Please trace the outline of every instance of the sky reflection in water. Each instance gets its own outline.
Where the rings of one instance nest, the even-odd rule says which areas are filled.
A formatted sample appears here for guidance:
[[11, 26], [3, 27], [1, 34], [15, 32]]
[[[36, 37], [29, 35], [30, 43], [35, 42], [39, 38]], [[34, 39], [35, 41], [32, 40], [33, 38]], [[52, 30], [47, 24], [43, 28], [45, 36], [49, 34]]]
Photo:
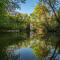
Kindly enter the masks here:
[[[14, 50], [14, 54], [12, 55], [11, 60], [37, 60], [36, 57], [33, 52], [32, 48], [22, 48]], [[12, 57], [13, 57], [13, 58], [12, 59]]]

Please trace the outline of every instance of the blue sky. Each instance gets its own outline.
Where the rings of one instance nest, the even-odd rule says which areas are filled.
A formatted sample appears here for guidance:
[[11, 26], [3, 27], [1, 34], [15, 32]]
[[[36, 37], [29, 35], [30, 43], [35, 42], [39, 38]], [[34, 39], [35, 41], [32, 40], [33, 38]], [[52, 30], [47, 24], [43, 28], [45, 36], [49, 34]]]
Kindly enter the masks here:
[[38, 2], [38, 0], [26, 0], [26, 3], [25, 4], [21, 4], [21, 10], [18, 9], [17, 11], [23, 13], [27, 13], [28, 14], [32, 13], [35, 7]]
[[[39, 1], [40, 0], [26, 0], [26, 3], [25, 4], [21, 4], [21, 9], [19, 10], [20, 9], [15, 10], [18, 12], [30, 14], [32, 13], [36, 5]], [[57, 8], [60, 7], [60, 3], [59, 5]], [[58, 0], [59, 2], [60, 2], [60, 0]]]

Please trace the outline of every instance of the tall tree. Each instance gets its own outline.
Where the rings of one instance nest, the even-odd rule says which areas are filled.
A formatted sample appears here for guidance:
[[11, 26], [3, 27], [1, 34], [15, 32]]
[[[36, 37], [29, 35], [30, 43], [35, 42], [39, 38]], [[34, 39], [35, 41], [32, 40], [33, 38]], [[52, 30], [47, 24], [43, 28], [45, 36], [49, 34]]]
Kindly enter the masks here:
[[[55, 35], [55, 36], [57, 39], [55, 46], [55, 48], [54, 52], [51, 57], [50, 60], [52, 60], [53, 59], [57, 48], [58, 48], [60, 40], [59, 36], [60, 37], [59, 31], [60, 33], [60, 26], [59, 25], [60, 25], [60, 20], [57, 14], [57, 10], [59, 9], [60, 5], [59, 6], [60, 1], [58, 0], [40, 0], [41, 5], [42, 4], [46, 4], [44, 5], [47, 6], [49, 8], [51, 15], [52, 15], [56, 18], [51, 20], [56, 20], [57, 24], [58, 22], [58, 26], [57, 27], [53, 29], [49, 28], [49, 26], [45, 25], [45, 26], [47, 30], [47, 37], [50, 33], [51, 35]], [[59, 27], [59, 29], [57, 28]], [[58, 7], [58, 8], [57, 9], [57, 7]], [[53, 13], [51, 13], [51, 12], [52, 12]], [[52, 26], [52, 28], [53, 28], [53, 27]]]

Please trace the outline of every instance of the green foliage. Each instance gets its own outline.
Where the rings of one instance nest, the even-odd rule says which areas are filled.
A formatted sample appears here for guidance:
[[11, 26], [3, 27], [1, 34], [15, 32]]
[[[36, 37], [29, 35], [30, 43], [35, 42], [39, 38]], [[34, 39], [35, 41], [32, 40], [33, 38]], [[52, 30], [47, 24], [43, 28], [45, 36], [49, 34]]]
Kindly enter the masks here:
[[[36, 54], [38, 58], [42, 58], [47, 56], [49, 52], [49, 48], [50, 46], [55, 47], [57, 44], [57, 48], [60, 49], [60, 43], [59, 45], [60, 41], [60, 25], [58, 21], [60, 16], [60, 10], [58, 10], [58, 11], [54, 9], [56, 5], [56, 1], [58, 0], [40, 0], [40, 3], [36, 5], [36, 6], [32, 14], [29, 16], [26, 14], [19, 13], [15, 15], [9, 14], [10, 13], [9, 11], [9, 13], [5, 10], [9, 8], [13, 9], [10, 7], [12, 3], [13, 5], [12, 4], [13, 8], [19, 8], [19, 5], [14, 1], [1, 0], [0, 3], [0, 31], [4, 32], [2, 31], [14, 30], [18, 30], [20, 31], [16, 34], [10, 34], [6, 35], [6, 32], [4, 36], [3, 35], [4, 38], [1, 37], [3, 36], [0, 36], [1, 41], [0, 42], [0, 47], [1, 49], [0, 50], [1, 54], [6, 51], [1, 51], [5, 49], [5, 47], [6, 47], [13, 44], [19, 44], [17, 43], [21, 40], [22, 41], [26, 39], [27, 33], [30, 37], [30, 23], [32, 24], [33, 29], [31, 31], [33, 31], [33, 35], [36, 35], [32, 37], [35, 38], [33, 39], [30, 39], [33, 41], [35, 39], [36, 40], [32, 45], [31, 48], [33, 48], [35, 53]], [[30, 42], [29, 40], [27, 43], [28, 44], [24, 44], [23, 42], [23, 46], [24, 46], [27, 45], [25, 46], [29, 45], [28, 42]], [[21, 3], [25, 3], [25, 0], [20, 0]], [[37, 38], [39, 40], [37, 44], [37, 40]], [[28, 40], [31, 38], [27, 37], [30, 38], [26, 40]], [[20, 2], [18, 0], [16, 1]], [[46, 6], [47, 5], [48, 5], [50, 6]], [[49, 9], [47, 8], [49, 7]], [[9, 10], [10, 12], [10, 9]]]
[[45, 14], [43, 13], [48, 13], [49, 11], [45, 5], [43, 5], [37, 4], [32, 14], [33, 14], [37, 17], [41, 17], [41, 16]]
[[[47, 47], [50, 45], [50, 46], [54, 47], [55, 49], [60, 48], [59, 46], [59, 42], [60, 42], [60, 33], [59, 32], [60, 32], [60, 27], [57, 27], [60, 26], [60, 23], [59, 23], [59, 15], [60, 13], [58, 14], [58, 11], [55, 9], [55, 6], [58, 6], [56, 4], [57, 3], [57, 0], [41, 0], [41, 2], [40, 2], [41, 4], [39, 4], [35, 7], [35, 9], [32, 15], [31, 15], [34, 16], [33, 20], [35, 18], [37, 20], [37, 19], [40, 20], [39, 22], [42, 23], [39, 26], [43, 27], [44, 26], [44, 30], [45, 32], [44, 33], [45, 33], [45, 35], [43, 41], [47, 42], [45, 44], [47, 44]], [[43, 49], [42, 48], [40, 49], [40, 48], [38, 48], [38, 46], [42, 46], [38, 44], [38, 46], [35, 46], [35, 53], [37, 54], [37, 56], [39, 56], [40, 57], [41, 56], [39, 52], [41, 51], [41, 49], [42, 49], [43, 52]], [[43, 17], [42, 20], [44, 20], [44, 21], [41, 21], [41, 17]], [[46, 10], [46, 8], [50, 8]], [[43, 7], [42, 9], [41, 7]], [[38, 24], [36, 23], [36, 25]], [[56, 46], [58, 47], [56, 48]], [[48, 6], [45, 5], [48, 5]], [[41, 53], [44, 54], [41, 52]], [[45, 3], [43, 4], [43, 3]], [[51, 12], [53, 12], [51, 13]], [[39, 17], [37, 18], [37, 17]], [[44, 56], [42, 55], [42, 56]], [[49, 6], [49, 7], [48, 7]], [[59, 7], [58, 7], [59, 8]], [[37, 28], [37, 27], [36, 27]], [[39, 33], [39, 32], [38, 33]], [[47, 49], [47, 48], [46, 48]], [[47, 52], [46, 52], [47, 53]], [[45, 55], [46, 56], [46, 55]]]
[[29, 16], [25, 14], [19, 14], [15, 16], [8, 16], [10, 15], [4, 16], [6, 18], [0, 17], [1, 18], [0, 21], [0, 25], [1, 29], [5, 29], [4, 28], [8, 30], [9, 29], [22, 29], [22, 28], [26, 29], [28, 21], [29, 21]]

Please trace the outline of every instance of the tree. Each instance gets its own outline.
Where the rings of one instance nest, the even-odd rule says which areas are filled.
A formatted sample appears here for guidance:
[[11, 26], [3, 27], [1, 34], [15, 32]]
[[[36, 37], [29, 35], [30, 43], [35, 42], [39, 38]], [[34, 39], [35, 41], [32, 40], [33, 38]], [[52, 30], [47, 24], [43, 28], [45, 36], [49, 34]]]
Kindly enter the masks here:
[[4, 12], [3, 13], [5, 12], [3, 11], [7, 11], [5, 10], [10, 11], [17, 9], [15, 8], [19, 8], [22, 7], [18, 4], [25, 3], [26, 0], [2, 0], [4, 1], [1, 0], [0, 3], [0, 13]]
[[[59, 5], [59, 1], [57, 0], [41, 0], [39, 1], [45, 4], [45, 6], [48, 5], [47, 7], [49, 8], [51, 15], [52, 15], [56, 18], [55, 19], [58, 24], [54, 29], [53, 27], [51, 28], [47, 25], [45, 25], [45, 26], [47, 30], [47, 36], [51, 37], [49, 36], [54, 35], [56, 35], [54, 36], [58, 39], [57, 40], [55, 43], [55, 50], [53, 54], [50, 59], [51, 60], [53, 59], [57, 48], [58, 48], [60, 40], [59, 36], [60, 36], [59, 32], [60, 30], [60, 26], [58, 30], [58, 27], [60, 25], [60, 21], [59, 18], [56, 13], [57, 13], [57, 11], [59, 8], [60, 6], [57, 5]], [[52, 20], [54, 20], [53, 18]], [[57, 8], [58, 6], [58, 9]], [[52, 12], [52, 13], [51, 14], [51, 12]], [[53, 29], [52, 30], [52, 28], [53, 28]]]
[[[35, 32], [37, 36], [34, 37], [35, 39], [36, 37], [40, 40], [39, 41], [38, 45], [36, 45], [37, 41], [36, 43], [37, 39], [36, 39], [35, 43], [36, 41], [35, 46], [33, 44], [32, 46], [34, 46], [33, 48], [35, 52], [39, 58], [39, 60], [42, 58], [42, 60], [44, 56], [45, 58], [48, 54], [48, 48], [45, 41], [47, 39], [43, 38], [45, 39], [42, 38], [46, 35], [44, 24], [43, 26], [44, 22], [45, 24], [49, 23], [45, 21], [47, 21], [47, 17], [49, 17], [49, 11], [45, 5], [43, 3], [42, 5], [38, 4], [37, 5], [34, 10], [32, 14], [31, 13], [32, 19], [33, 20], [34, 19], [33, 25], [35, 23], [36, 32]], [[41, 45], [42, 43], [43, 42], [44, 42], [42, 47]], [[37, 22], [37, 20], [38, 20], [38, 21]], [[39, 37], [40, 38], [38, 38], [38, 37]], [[42, 42], [41, 41], [42, 39]]]
[[[16, 8], [20, 8], [21, 6], [19, 5], [19, 3], [21, 4], [21, 3], [25, 3], [25, 0], [2, 0], [0, 1], [0, 21], [4, 20], [4, 19], [6, 19], [6, 16], [8, 13], [16, 10]], [[18, 3], [18, 2], [20, 2]], [[0, 23], [1, 23], [1, 22]]]
[[38, 3], [35, 8], [32, 14], [36, 15], [37, 17], [41, 18], [42, 14], [43, 16], [45, 12], [47, 14], [49, 12], [47, 8], [44, 4], [42, 5], [41, 5]]
[[[43, 24], [38, 25], [43, 27], [44, 25], [44, 32], [45, 30], [44, 34], [45, 33], [44, 37], [43, 41], [44, 40], [47, 47], [50, 45], [51, 46], [55, 48], [55, 50], [50, 59], [51, 60], [53, 59], [56, 51], [59, 46], [60, 38], [60, 32], [59, 34], [60, 30], [60, 24], [59, 20], [60, 22], [59, 17], [58, 11], [59, 7], [57, 4], [60, 2], [56, 2], [59, 0], [40, 0], [40, 2], [35, 8], [34, 12], [32, 14], [34, 20], [38, 20], [37, 19], [40, 21], [38, 22]], [[40, 49], [38, 48], [37, 48], [38, 50]], [[40, 52], [39, 50], [38, 54]], [[42, 19], [40, 18], [43, 17]], [[45, 20], [43, 21], [40, 20]], [[58, 10], [57, 8], [58, 6]], [[48, 10], [48, 8], [49, 8], [49, 9]], [[58, 30], [58, 28], [59, 28], [59, 29]], [[39, 32], [38, 31], [38, 33], [39, 33]]]

